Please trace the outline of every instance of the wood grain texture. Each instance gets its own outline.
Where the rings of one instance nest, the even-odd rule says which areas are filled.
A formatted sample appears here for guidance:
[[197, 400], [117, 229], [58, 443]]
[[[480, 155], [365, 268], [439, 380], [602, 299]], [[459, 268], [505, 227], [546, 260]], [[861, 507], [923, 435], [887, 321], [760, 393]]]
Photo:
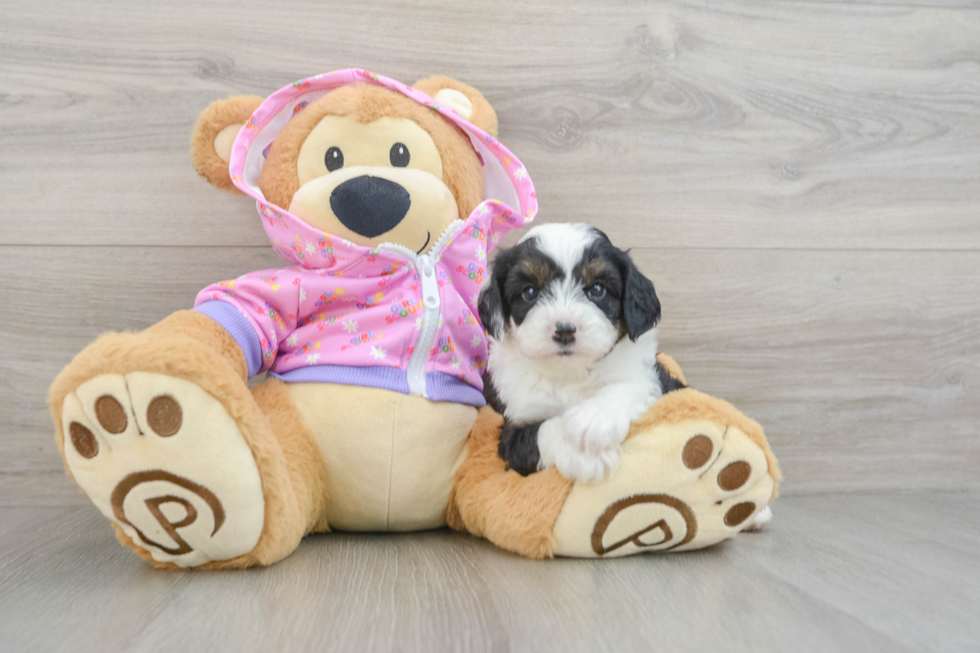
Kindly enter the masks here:
[[[898, 489], [980, 489], [980, 442], [977, 438], [978, 408], [974, 389], [980, 385], [980, 313], [975, 289], [980, 287], [980, 252], [884, 252], [676, 249], [636, 249], [633, 256], [657, 286], [665, 313], [660, 328], [661, 349], [678, 359], [693, 386], [730, 401], [764, 426], [787, 475], [786, 493]], [[176, 310], [191, 306], [197, 291], [212, 282], [282, 263], [269, 248], [156, 248], [88, 247], [71, 250], [59, 247], [0, 247], [0, 279], [28, 269], [30, 285], [8, 291], [7, 311], [0, 319], [0, 337], [11, 346], [0, 362], [0, 411], [10, 418], [0, 445], [0, 490], [0, 505], [76, 503], [84, 499], [62, 475], [45, 401], [46, 388], [60, 368], [110, 324], [118, 330], [140, 330]], [[58, 306], [58, 318], [24, 320], [39, 306]]]
[[[980, 455], [980, 6], [964, 0], [655, 2], [597, 0], [269, 3], [32, 0], [0, 3], [0, 343], [0, 649], [15, 651], [299, 650], [502, 651], [547, 650], [970, 651], [980, 642], [976, 512]], [[694, 386], [729, 400], [764, 425], [789, 478], [771, 529], [703, 552], [602, 562], [522, 560], [475, 539], [442, 531], [410, 535], [336, 535], [308, 538], [293, 556], [268, 570], [205, 574], [156, 573], [115, 542], [107, 522], [63, 474], [45, 404], [47, 385], [71, 358], [102, 331], [142, 328], [191, 303], [204, 284], [281, 263], [269, 247], [250, 200], [212, 190], [193, 173], [188, 152], [191, 125], [209, 101], [233, 94], [266, 94], [297, 78], [347, 66], [363, 66], [407, 82], [433, 73], [454, 76], [482, 89], [499, 113], [502, 140], [523, 159], [536, 183], [543, 221], [587, 221], [629, 247], [663, 299], [662, 348], [677, 357]]]
[[326, 535], [307, 538], [293, 556], [270, 568], [245, 572], [181, 573], [155, 571], [115, 543], [107, 522], [94, 508], [0, 508], [0, 634], [6, 650], [87, 651], [329, 650], [386, 651], [707, 651], [971, 651], [980, 635], [975, 615], [980, 606], [980, 578], [973, 558], [980, 540], [971, 518], [980, 494], [923, 494], [885, 496], [841, 495], [780, 499], [771, 528], [698, 553], [639, 556], [611, 561], [557, 560], [544, 563], [519, 559], [473, 537], [444, 531], [406, 535]]
[[273, 3], [129, 2], [6, 2], [0, 32], [0, 185], [6, 209], [0, 244], [264, 245], [264, 237], [242, 198], [234, 200], [195, 180], [187, 151], [193, 119], [210, 101], [231, 94], [268, 93], [295, 79], [338, 67], [362, 65], [408, 82], [436, 72], [457, 76], [483, 89], [499, 111], [503, 140], [523, 159], [537, 184], [544, 220], [589, 221], [638, 246], [687, 247], [898, 249], [980, 249], [980, 8], [927, 3], [701, 2], [680, 3], [577, 0], [477, 3]]

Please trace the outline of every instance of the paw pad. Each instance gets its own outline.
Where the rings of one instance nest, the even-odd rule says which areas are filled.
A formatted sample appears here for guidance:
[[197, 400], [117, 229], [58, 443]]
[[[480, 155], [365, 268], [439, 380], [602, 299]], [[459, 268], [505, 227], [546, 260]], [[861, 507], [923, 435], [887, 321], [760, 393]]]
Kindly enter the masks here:
[[697, 469], [703, 466], [710, 460], [714, 448], [711, 440], [707, 435], [699, 434], [688, 440], [684, 447], [682, 454], [682, 461], [687, 468], [691, 469]]
[[94, 457], [98, 454], [99, 448], [98, 442], [91, 430], [78, 422], [71, 422], [69, 429], [70, 438], [75, 449], [83, 458], [90, 459]]
[[147, 411], [147, 421], [150, 428], [158, 435], [162, 437], [170, 437], [177, 433], [182, 423], [182, 410], [179, 403], [172, 396], [164, 395], [155, 397], [149, 404]]
[[736, 490], [744, 485], [751, 475], [752, 469], [750, 465], [744, 461], [737, 461], [727, 465], [719, 474], [717, 479], [719, 487], [726, 491], [732, 491]]
[[125, 431], [128, 424], [128, 420], [124, 409], [118, 400], [110, 395], [103, 395], [96, 400], [95, 405], [95, 410], [96, 416], [99, 422], [106, 431], [112, 434], [119, 434]]
[[731, 507], [726, 513], [724, 517], [724, 523], [730, 527], [735, 527], [742, 523], [755, 512], [756, 507], [753, 502], [742, 502]]

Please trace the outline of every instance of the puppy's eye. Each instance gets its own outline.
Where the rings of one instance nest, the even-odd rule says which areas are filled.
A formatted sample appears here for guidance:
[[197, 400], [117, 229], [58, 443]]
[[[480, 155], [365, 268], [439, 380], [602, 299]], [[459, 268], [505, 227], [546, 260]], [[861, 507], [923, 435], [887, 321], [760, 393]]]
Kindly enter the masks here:
[[521, 295], [524, 300], [529, 302], [534, 300], [538, 295], [538, 290], [532, 286], [529, 286], [522, 291]]
[[409, 164], [410, 158], [410, 153], [407, 147], [402, 143], [395, 143], [391, 148], [389, 154], [389, 159], [392, 166], [397, 167], [405, 167]]
[[337, 147], [330, 147], [325, 154], [325, 165], [328, 171], [332, 172], [343, 167], [344, 163], [344, 156], [341, 150]]
[[601, 284], [594, 284], [587, 289], [586, 293], [589, 299], [594, 300], [599, 300], [606, 296], [607, 291], [605, 287]]

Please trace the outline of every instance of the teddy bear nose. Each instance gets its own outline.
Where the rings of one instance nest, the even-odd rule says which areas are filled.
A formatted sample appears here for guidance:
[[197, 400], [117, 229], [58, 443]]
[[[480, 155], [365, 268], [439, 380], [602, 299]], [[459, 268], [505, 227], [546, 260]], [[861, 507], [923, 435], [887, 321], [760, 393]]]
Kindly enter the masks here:
[[409, 192], [399, 184], [383, 178], [365, 175], [347, 180], [336, 187], [331, 193], [330, 204], [333, 211], [342, 224], [355, 233], [370, 238], [389, 232], [406, 216], [411, 204], [411, 198]]

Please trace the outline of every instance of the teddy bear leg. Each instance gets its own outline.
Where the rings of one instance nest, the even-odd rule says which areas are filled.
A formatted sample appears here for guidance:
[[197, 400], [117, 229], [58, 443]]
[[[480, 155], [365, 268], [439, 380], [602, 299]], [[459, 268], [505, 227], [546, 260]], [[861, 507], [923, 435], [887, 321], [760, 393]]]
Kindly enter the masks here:
[[566, 480], [554, 468], [523, 477], [507, 468], [496, 452], [502, 418], [490, 409], [483, 409], [471, 435], [469, 455], [458, 472], [448, 522], [452, 527], [485, 537], [503, 548], [532, 558], [561, 557], [615, 557], [645, 552], [702, 548], [722, 541], [755, 524], [756, 515], [764, 512], [776, 495], [780, 472], [760, 426], [726, 403], [690, 388], [665, 395], [632, 429], [623, 447], [618, 470], [599, 484], [579, 484]]
[[[275, 382], [266, 382], [250, 393], [240, 375], [214, 350], [174, 329], [153, 329], [140, 334], [111, 334], [103, 337], [78, 356], [56, 379], [50, 395], [58, 442], [69, 474], [114, 526], [120, 541], [157, 567], [214, 569], [269, 564], [289, 554], [312, 526], [317, 482], [323, 477], [322, 466], [296, 462], [307, 456], [301, 432], [291, 428], [289, 406], [277, 396]], [[220, 328], [204, 316], [194, 315], [185, 319], [199, 322], [200, 329]]]
[[555, 543], [554, 526], [574, 485], [554, 468], [524, 477], [506, 468], [506, 464], [497, 454], [499, 435], [503, 420], [492, 408], [486, 407], [481, 409], [470, 435], [467, 456], [457, 472], [452, 497], [447, 514], [447, 522], [454, 529], [467, 531], [474, 535], [488, 539], [502, 548], [535, 559], [553, 557]]
[[575, 484], [555, 522], [553, 555], [577, 557], [615, 557], [653, 551], [681, 551], [709, 547], [754, 525], [757, 515], [764, 512], [775, 496], [780, 472], [759, 425], [738, 412], [728, 403], [689, 388], [665, 395], [646, 415], [635, 423], [622, 447], [619, 467], [614, 474], [599, 484]]

